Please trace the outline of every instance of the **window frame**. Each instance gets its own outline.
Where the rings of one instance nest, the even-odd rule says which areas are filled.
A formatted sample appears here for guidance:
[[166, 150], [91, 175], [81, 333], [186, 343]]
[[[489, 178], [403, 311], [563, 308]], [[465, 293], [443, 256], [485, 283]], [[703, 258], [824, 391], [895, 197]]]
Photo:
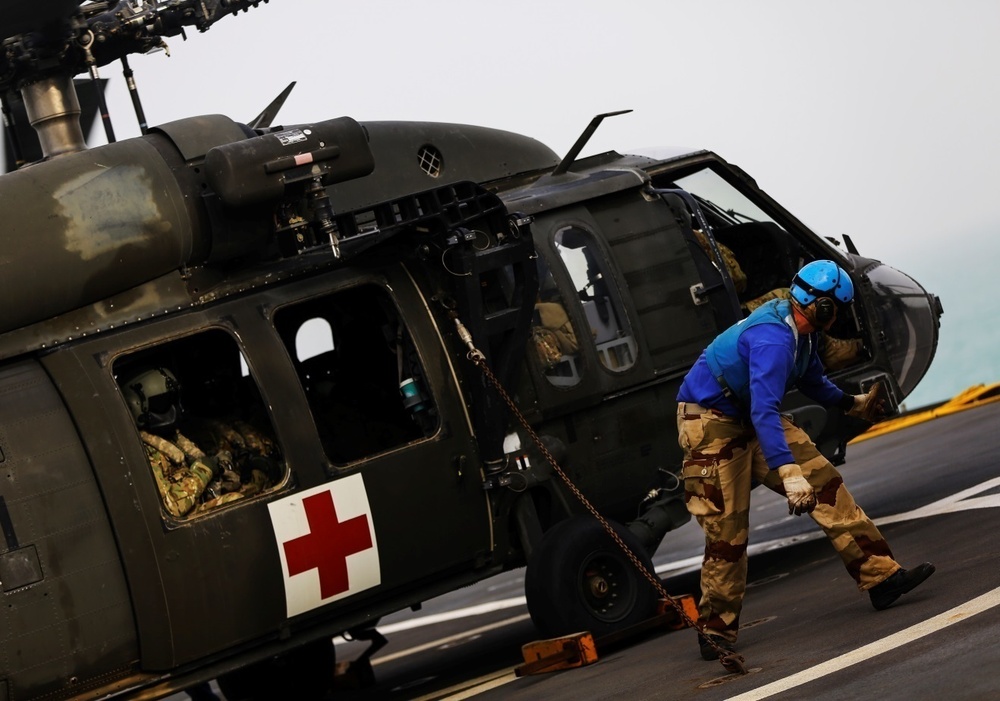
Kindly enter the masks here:
[[[547, 243], [562, 266], [562, 277], [570, 283], [577, 306], [591, 333], [583, 334], [590, 341], [587, 345], [593, 350], [603, 370], [614, 376], [620, 376], [636, 367], [639, 360], [639, 345], [636, 339], [636, 332], [625, 306], [622, 288], [614, 272], [614, 261], [607, 253], [598, 235], [587, 225], [581, 222], [566, 222], [555, 227]], [[613, 319], [613, 325], [601, 318], [596, 301], [596, 291], [589, 308], [580, 296], [595, 281], [588, 276], [588, 284], [581, 289], [561, 250], [571, 250], [582, 251], [585, 247], [589, 250], [598, 269], [599, 279], [604, 285], [610, 313], [609, 320]], [[625, 349], [629, 355], [629, 361], [620, 367], [614, 367], [610, 364], [611, 352], [615, 347], [622, 347], [621, 342], [615, 343], [616, 339], [625, 341]], [[561, 246], [558, 240], [567, 231], [574, 231], [584, 239], [584, 246], [572, 248]], [[615, 334], [602, 341], [598, 341], [602, 334]], [[583, 348], [583, 341], [578, 335], [578, 341]], [[597, 326], [595, 335], [595, 321]]]
[[293, 482], [292, 470], [279, 435], [275, 418], [271, 410], [271, 403], [267, 401], [264, 391], [238, 333], [232, 328], [223, 324], [214, 323], [163, 335], [115, 354], [104, 366], [112, 384], [116, 389], [133, 431], [134, 439], [141, 454], [146, 455], [145, 445], [139, 433], [140, 429], [134, 420], [123, 390], [124, 373], [129, 361], [136, 362], [144, 356], [156, 357], [157, 351], [181, 343], [189, 343], [198, 337], [213, 334], [224, 336], [238, 352], [240, 378], [251, 381], [255, 391], [261, 416], [267, 419], [267, 428], [280, 453], [281, 477], [264, 490], [254, 495], [221, 504], [201, 512], [192, 511], [181, 516], [175, 516], [167, 510], [151, 467], [147, 464], [149, 479], [164, 523], [172, 528], [273, 498], [277, 494], [286, 490]]
[[[427, 369], [429, 365], [417, 337], [407, 320], [392, 286], [380, 277], [364, 277], [351, 280], [349, 283], [326, 289], [285, 302], [272, 308], [268, 315], [269, 323], [299, 383], [299, 387], [305, 399], [305, 405], [320, 437], [320, 450], [332, 470], [327, 469], [331, 475], [353, 469], [358, 465], [408, 447], [437, 439], [444, 429], [438, 409], [441, 400], [438, 390], [431, 380]], [[374, 452], [344, 460], [339, 459], [329, 451], [322, 437], [324, 426], [317, 414], [308, 390], [299, 371], [301, 364], [310, 358], [301, 360], [291, 352], [295, 347], [298, 333], [305, 324], [317, 318], [329, 321], [323, 316], [310, 316], [303, 319], [290, 334], [283, 333], [280, 317], [291, 309], [321, 304], [323, 300], [342, 295], [357, 294], [366, 286], [375, 290], [382, 296], [382, 300], [390, 304], [398, 322], [405, 329], [411, 352], [419, 365], [423, 380], [421, 387], [427, 400], [433, 408], [435, 417], [432, 430], [424, 431], [424, 435], [399, 442]], [[336, 332], [334, 332], [334, 344], [336, 348]], [[291, 340], [291, 346], [285, 339]]]

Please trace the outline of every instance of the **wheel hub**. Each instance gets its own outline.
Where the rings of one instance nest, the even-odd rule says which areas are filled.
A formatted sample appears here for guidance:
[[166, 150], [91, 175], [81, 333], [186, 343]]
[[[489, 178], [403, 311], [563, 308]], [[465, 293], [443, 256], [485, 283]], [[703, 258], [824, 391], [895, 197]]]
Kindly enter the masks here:
[[602, 598], [606, 597], [610, 589], [607, 579], [600, 573], [592, 573], [588, 579], [588, 587], [592, 596], [596, 598]]

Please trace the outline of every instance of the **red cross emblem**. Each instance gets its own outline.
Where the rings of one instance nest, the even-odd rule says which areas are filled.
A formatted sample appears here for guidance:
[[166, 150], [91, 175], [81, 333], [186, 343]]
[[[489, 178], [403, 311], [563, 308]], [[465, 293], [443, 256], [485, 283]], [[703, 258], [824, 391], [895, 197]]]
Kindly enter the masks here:
[[368, 518], [362, 515], [339, 522], [332, 496], [329, 491], [324, 491], [302, 500], [310, 530], [308, 534], [284, 543], [284, 547], [289, 577], [315, 568], [319, 570], [321, 598], [326, 599], [349, 589], [347, 557], [372, 547]]
[[287, 615], [292, 617], [381, 584], [380, 562], [373, 519], [362, 474], [355, 474], [269, 503], [268, 507], [283, 572]]

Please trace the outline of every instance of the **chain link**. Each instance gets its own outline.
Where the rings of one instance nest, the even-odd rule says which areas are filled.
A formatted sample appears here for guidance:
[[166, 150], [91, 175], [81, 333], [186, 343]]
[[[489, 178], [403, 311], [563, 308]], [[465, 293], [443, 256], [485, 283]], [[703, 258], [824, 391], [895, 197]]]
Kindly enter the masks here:
[[729, 672], [743, 674], [747, 673], [743, 657], [720, 646], [713, 640], [714, 636], [704, 635], [704, 627], [687, 615], [681, 604], [668, 594], [659, 578], [645, 566], [609, 523], [571, 480], [548, 450], [530, 424], [501, 384], [486, 362], [484, 355], [473, 347], [467, 356], [484, 374], [525, 430], [543, 457], [547, 461], [573, 494], [594, 517], [642, 575], [651, 583], [662, 599], [668, 602], [687, 625], [697, 630], [703, 639], [707, 640], [717, 654], [724, 668]]

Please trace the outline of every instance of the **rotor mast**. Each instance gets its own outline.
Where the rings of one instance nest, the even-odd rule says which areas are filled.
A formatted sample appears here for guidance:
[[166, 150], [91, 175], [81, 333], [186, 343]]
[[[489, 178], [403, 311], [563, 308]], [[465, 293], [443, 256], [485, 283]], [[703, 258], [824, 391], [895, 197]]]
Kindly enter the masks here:
[[20, 90], [30, 124], [35, 130], [41, 146], [43, 158], [47, 159], [61, 155], [87, 149], [80, 119], [81, 109], [72, 77], [65, 75], [53, 75], [23, 86]]

